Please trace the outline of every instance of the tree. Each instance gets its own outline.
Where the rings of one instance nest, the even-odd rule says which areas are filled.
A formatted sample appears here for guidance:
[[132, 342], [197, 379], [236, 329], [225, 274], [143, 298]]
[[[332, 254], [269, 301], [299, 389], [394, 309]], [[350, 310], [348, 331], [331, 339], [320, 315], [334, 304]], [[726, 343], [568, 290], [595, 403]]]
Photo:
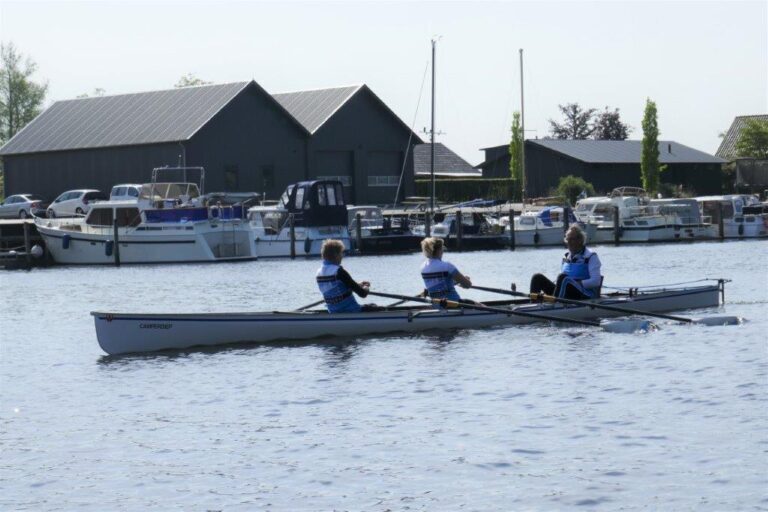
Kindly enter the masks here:
[[560, 178], [557, 189], [557, 195], [564, 197], [568, 200], [570, 205], [574, 205], [581, 194], [585, 192], [588, 195], [594, 195], [595, 191], [592, 185], [581, 178], [571, 175], [570, 175]]
[[106, 91], [102, 88], [94, 88], [93, 92], [91, 94], [85, 93], [79, 95], [75, 98], [80, 99], [92, 97], [100, 97], [104, 96]]
[[660, 174], [658, 140], [659, 132], [657, 118], [657, 108], [655, 103], [647, 98], [642, 124], [643, 134], [641, 160], [641, 177], [643, 186], [647, 192], [654, 193], [658, 191]]
[[513, 114], [513, 119], [511, 127], [511, 138], [509, 147], [510, 161], [510, 178], [519, 184], [522, 177], [523, 167], [523, 133], [521, 127], [521, 117], [520, 112], [515, 111]]
[[758, 159], [768, 159], [768, 120], [764, 120], [752, 118], [747, 120], [739, 135], [738, 139], [735, 145], [736, 152], [739, 157], [746, 157]]
[[181, 88], [193, 86], [204, 85], [208, 85], [213, 82], [206, 81], [197, 77], [191, 73], [188, 73], [180, 78], [174, 86], [176, 88]]
[[594, 131], [593, 138], [597, 140], [626, 140], [631, 131], [630, 127], [621, 121], [618, 107], [612, 111], [606, 106], [604, 111], [595, 116], [595, 120], [593, 124]]
[[563, 123], [558, 123], [550, 119], [550, 132], [555, 139], [570, 139], [583, 140], [588, 138], [592, 135], [594, 128], [592, 121], [596, 109], [592, 108], [584, 110], [578, 103], [570, 103], [565, 105], [558, 105], [558, 107], [564, 117]]
[[23, 55], [18, 51], [13, 43], [0, 45], [0, 145], [8, 140], [39, 114], [47, 91], [48, 83], [37, 83], [31, 80], [31, 76], [35, 73], [37, 66], [29, 57], [23, 61]]

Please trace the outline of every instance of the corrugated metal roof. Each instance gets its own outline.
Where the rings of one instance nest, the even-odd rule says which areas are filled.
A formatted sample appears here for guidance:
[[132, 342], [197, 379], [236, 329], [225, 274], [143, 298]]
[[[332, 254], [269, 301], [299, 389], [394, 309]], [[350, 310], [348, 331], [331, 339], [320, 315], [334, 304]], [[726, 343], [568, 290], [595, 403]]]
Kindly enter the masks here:
[[19, 132], [0, 149], [0, 155], [154, 143], [184, 141], [191, 137], [242, 90], [253, 82], [237, 82], [227, 84], [209, 85], [148, 92], [60, 101], [53, 104]]
[[326, 121], [358, 91], [365, 86], [361, 85], [281, 93], [271, 95], [302, 125], [311, 133], [315, 133]]
[[[588, 163], [641, 163], [642, 141], [638, 140], [613, 141], [605, 140], [588, 140], [530, 139], [525, 142], [542, 146], [557, 152]], [[689, 163], [725, 163], [723, 159], [672, 141], [658, 141], [660, 164]]]
[[[476, 169], [458, 155], [441, 143], [435, 143], [435, 174], [454, 176], [482, 176], [482, 171]], [[423, 176], [431, 174], [431, 143], [415, 145], [413, 151], [414, 159], [414, 174]]]
[[762, 120], [768, 122], [768, 115], [749, 115], [745, 116], [739, 116], [735, 117], [728, 131], [725, 135], [716, 153], [717, 156], [728, 160], [734, 159], [738, 156], [735, 147], [737, 141], [740, 135], [741, 131], [745, 126], [747, 120], [752, 119]]

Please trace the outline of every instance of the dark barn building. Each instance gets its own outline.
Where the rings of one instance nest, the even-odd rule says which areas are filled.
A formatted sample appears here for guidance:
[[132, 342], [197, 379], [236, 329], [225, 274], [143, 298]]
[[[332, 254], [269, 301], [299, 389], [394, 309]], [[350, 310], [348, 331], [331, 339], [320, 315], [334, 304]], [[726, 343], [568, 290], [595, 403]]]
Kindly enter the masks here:
[[[437, 178], [482, 178], [482, 172], [474, 167], [442, 143], [435, 143], [434, 148], [435, 160], [434, 173]], [[417, 178], [422, 179], [427, 179], [431, 178], [432, 170], [432, 145], [429, 143], [417, 145], [414, 149], [414, 171]]]
[[[593, 185], [597, 193], [606, 193], [619, 186], [641, 186], [640, 166], [642, 141], [567, 140], [544, 139], [525, 141], [526, 196], [531, 197], [548, 195], [558, 184], [560, 178], [569, 175], [580, 177]], [[659, 141], [659, 161], [668, 168], [661, 174], [660, 182], [683, 186], [684, 191], [700, 194], [713, 194], [721, 192], [721, 167], [725, 160], [672, 141]], [[484, 149], [487, 159], [477, 166], [483, 170], [483, 177], [509, 177], [509, 161], [508, 146], [498, 146]]]
[[350, 202], [392, 202], [399, 177], [405, 160], [403, 197], [413, 191], [413, 163], [409, 147], [422, 141], [366, 86], [360, 86], [283, 94], [271, 96], [255, 81], [113, 96], [89, 98], [56, 102], [0, 149], [4, 165], [6, 194], [29, 192], [54, 197], [68, 188], [97, 188], [107, 192], [116, 183], [141, 183], [149, 181], [151, 171], [154, 167], [183, 165], [204, 167], [206, 171], [206, 191], [253, 191], [265, 193], [268, 199], [276, 199], [288, 184], [320, 176], [346, 176]]

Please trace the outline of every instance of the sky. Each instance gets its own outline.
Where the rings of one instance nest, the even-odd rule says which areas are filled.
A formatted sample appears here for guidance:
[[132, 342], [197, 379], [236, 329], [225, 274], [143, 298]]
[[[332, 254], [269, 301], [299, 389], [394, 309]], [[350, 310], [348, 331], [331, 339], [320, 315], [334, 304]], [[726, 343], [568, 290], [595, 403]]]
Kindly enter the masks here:
[[584, 1], [410, 2], [382, 1], [333, 2], [179, 1], [111, 1], [93, 2], [0, 0], [0, 42], [13, 44], [39, 66], [34, 78], [50, 84], [46, 105], [103, 88], [110, 95], [172, 88], [181, 76], [188, 73], [215, 83], [255, 80], [270, 93], [366, 84], [408, 125], [427, 141], [430, 122], [431, 39], [437, 38], [435, 117], [437, 138], [473, 165], [483, 161], [481, 148], [508, 143], [512, 112], [521, 108], [519, 49], [523, 49], [524, 102], [526, 137], [547, 137], [550, 119], [561, 120], [558, 104], [577, 102], [584, 107], [620, 109], [622, 119], [633, 128], [629, 138], [642, 139], [641, 121], [647, 97], [657, 102], [660, 139], [670, 139], [712, 154], [735, 116], [768, 113], [768, 1], [588, 2]]

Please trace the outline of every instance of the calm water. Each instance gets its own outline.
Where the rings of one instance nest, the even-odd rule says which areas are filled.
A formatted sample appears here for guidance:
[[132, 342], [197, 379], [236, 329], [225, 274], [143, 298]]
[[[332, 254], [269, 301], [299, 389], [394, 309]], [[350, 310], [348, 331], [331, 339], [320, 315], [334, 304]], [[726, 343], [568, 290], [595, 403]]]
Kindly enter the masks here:
[[[292, 511], [347, 510], [767, 510], [768, 502], [768, 241], [633, 247], [598, 247], [608, 286], [674, 283], [708, 277], [730, 277], [724, 309], [694, 314], [737, 314], [752, 320], [743, 326], [708, 327], [662, 324], [662, 330], [649, 334], [613, 335], [585, 328], [518, 327], [368, 338], [329, 345], [251, 346], [138, 357], [108, 358], [99, 350], [89, 312], [93, 309], [148, 312], [292, 309], [317, 299], [313, 277], [317, 261], [268, 261], [236, 264], [44, 269], [0, 273], [0, 510], [288, 510]], [[478, 285], [505, 287], [512, 281], [525, 284], [534, 271], [555, 274], [562, 249], [447, 254]], [[404, 256], [348, 258], [344, 264], [358, 280], [368, 279], [381, 291], [417, 293], [419, 255]], [[469, 297], [488, 300], [489, 295], [470, 291]]]

